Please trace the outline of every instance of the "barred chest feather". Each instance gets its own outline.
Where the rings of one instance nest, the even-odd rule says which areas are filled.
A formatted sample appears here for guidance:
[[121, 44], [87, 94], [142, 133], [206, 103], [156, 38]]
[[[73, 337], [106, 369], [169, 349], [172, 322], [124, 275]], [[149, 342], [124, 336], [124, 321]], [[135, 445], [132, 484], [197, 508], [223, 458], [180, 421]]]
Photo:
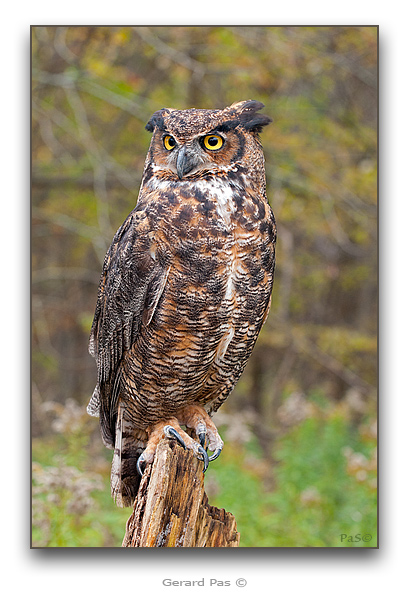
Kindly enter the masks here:
[[142, 190], [136, 210], [147, 217], [151, 231], [150, 257], [160, 259], [166, 272], [166, 281], [148, 326], [144, 326], [123, 365], [124, 391], [131, 396], [129, 410], [134, 410], [133, 419], [138, 426], [140, 419], [154, 421], [164, 405], [168, 413], [175, 414], [182, 402], [200, 402], [208, 409], [217, 408], [233, 388], [247, 361], [267, 312], [273, 279], [274, 253], [272, 249], [275, 227], [270, 208], [262, 199], [226, 175], [215, 179], [174, 182], [153, 177]]

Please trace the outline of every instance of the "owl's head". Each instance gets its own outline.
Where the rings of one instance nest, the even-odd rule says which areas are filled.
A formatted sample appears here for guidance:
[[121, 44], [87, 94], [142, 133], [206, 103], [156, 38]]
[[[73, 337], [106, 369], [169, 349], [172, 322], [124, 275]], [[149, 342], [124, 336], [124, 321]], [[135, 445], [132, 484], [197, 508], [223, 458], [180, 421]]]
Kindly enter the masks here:
[[263, 162], [262, 151], [258, 136], [263, 127], [273, 121], [268, 116], [256, 113], [265, 106], [260, 101], [248, 100], [235, 103], [221, 110], [210, 110], [198, 109], [178, 110], [165, 108], [155, 112], [147, 124], [146, 129], [153, 134], [148, 157], [149, 163], [164, 176], [175, 179], [196, 179], [205, 175], [215, 175], [231, 170], [241, 164], [248, 164], [249, 160], [255, 162], [260, 158]]

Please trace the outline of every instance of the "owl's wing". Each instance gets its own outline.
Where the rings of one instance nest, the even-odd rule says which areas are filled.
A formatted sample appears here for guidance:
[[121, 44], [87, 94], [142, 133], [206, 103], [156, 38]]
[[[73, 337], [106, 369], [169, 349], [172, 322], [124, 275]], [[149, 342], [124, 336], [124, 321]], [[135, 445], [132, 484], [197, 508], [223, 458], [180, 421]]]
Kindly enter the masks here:
[[115, 380], [119, 364], [125, 351], [129, 350], [136, 339], [142, 323], [149, 325], [151, 321], [157, 305], [166, 283], [169, 268], [166, 258], [158, 256], [155, 249], [154, 234], [144, 213], [133, 210], [116, 234], [105, 258], [99, 288], [96, 309], [90, 335], [89, 352], [96, 359], [98, 374], [98, 382], [87, 409], [90, 415], [105, 417], [101, 421], [101, 428], [106, 430], [105, 441], [111, 442], [113, 418], [116, 408]]

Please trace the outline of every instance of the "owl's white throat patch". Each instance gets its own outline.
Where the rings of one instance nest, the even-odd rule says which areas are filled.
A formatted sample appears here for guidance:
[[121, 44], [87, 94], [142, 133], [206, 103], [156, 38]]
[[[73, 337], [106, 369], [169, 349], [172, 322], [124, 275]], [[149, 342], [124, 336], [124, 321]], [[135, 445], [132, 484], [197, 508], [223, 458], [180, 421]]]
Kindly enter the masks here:
[[[233, 199], [234, 196], [239, 190], [222, 179], [202, 180], [204, 179], [187, 179], [179, 182], [180, 187], [184, 187], [184, 189], [188, 189], [193, 186], [194, 188], [199, 190], [214, 202], [220, 223], [224, 228], [231, 229], [231, 216], [236, 210], [236, 205]], [[166, 180], [162, 180], [156, 177], [152, 177], [147, 183], [147, 187], [152, 191], [167, 191], [169, 188], [169, 182]]]
[[198, 188], [203, 192], [206, 192], [209, 196], [213, 198], [216, 205], [216, 211], [225, 226], [229, 228], [231, 225], [231, 216], [236, 210], [236, 205], [233, 199], [234, 191], [226, 182], [219, 180], [206, 181], [202, 180], [198, 180], [196, 183]]

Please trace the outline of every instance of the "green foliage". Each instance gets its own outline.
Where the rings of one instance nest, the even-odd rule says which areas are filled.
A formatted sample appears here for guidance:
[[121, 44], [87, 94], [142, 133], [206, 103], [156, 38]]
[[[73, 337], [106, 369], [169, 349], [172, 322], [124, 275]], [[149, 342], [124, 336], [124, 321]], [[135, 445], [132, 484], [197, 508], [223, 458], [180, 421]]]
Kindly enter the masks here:
[[[376, 508], [376, 440], [373, 430], [373, 421], [364, 421], [358, 429], [351, 426], [343, 408], [331, 406], [317, 393], [311, 399], [310, 415], [282, 435], [274, 446], [274, 463], [266, 462], [257, 439], [242, 443], [229, 440], [226, 435], [235, 422], [227, 416], [222, 433], [226, 444], [220, 459], [210, 465], [205, 478], [205, 487], [212, 505], [223, 507], [235, 515], [241, 535], [240, 547], [305, 547], [376, 546], [377, 517]], [[52, 425], [56, 433], [48, 439], [33, 440], [33, 546], [58, 547], [90, 547], [121, 546], [130, 509], [117, 509], [110, 495], [109, 474], [111, 452], [98, 453], [98, 438], [90, 421], [81, 409], [71, 402], [68, 406], [48, 406], [48, 415], [54, 414]], [[373, 537], [368, 543], [341, 541], [342, 533], [351, 536], [369, 534]]]
[[34, 440], [32, 449], [33, 457], [33, 520], [32, 543], [34, 547], [91, 547], [120, 546], [124, 533], [125, 522], [129, 516], [128, 510], [117, 509], [110, 496], [109, 473], [110, 464], [109, 456], [94, 455], [96, 436], [91, 420], [74, 401], [69, 401], [65, 407], [56, 403], [43, 407], [55, 433], [47, 439]]
[[[308, 418], [279, 439], [274, 449], [276, 461], [273, 472], [275, 486], [272, 493], [265, 489], [261, 480], [259, 466], [260, 460], [248, 458], [244, 448], [228, 444], [218, 464], [211, 467], [207, 479], [217, 484], [218, 494], [210, 500], [213, 505], [223, 506], [235, 515], [241, 535], [240, 545], [251, 547], [314, 547], [377, 546], [377, 532], [376, 463], [373, 459], [376, 449], [376, 442], [373, 436], [367, 444], [341, 414]], [[342, 533], [351, 536], [370, 534], [372, 538], [369, 542], [341, 540]]]
[[[275, 454], [280, 462], [276, 470], [277, 490], [271, 500], [276, 509], [276, 521], [273, 528], [277, 533], [276, 546], [348, 546], [340, 541], [340, 535], [344, 533], [350, 535], [370, 533], [373, 538], [369, 546], [376, 546], [377, 519], [376, 514], [376, 489], [372, 482], [368, 487], [368, 479], [361, 483], [355, 477], [348, 474], [346, 457], [343, 452], [351, 446], [356, 452], [365, 448], [342, 417], [336, 416], [325, 422], [316, 418], [308, 419], [298, 428], [292, 430], [283, 439]], [[365, 543], [354, 544], [358, 546], [366, 546]]]

